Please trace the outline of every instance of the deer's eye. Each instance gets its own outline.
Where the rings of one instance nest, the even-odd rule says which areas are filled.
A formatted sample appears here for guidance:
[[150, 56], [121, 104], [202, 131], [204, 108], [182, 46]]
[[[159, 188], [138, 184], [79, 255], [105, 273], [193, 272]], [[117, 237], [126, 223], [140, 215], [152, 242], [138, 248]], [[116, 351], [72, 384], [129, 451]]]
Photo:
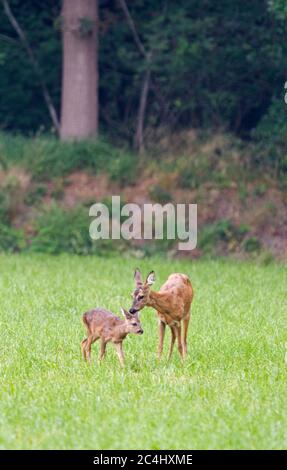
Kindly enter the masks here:
[[144, 295], [140, 295], [139, 297], [138, 295], [138, 300], [142, 300], [144, 297]]
[[137, 326], [137, 323], [132, 323], [132, 326]]

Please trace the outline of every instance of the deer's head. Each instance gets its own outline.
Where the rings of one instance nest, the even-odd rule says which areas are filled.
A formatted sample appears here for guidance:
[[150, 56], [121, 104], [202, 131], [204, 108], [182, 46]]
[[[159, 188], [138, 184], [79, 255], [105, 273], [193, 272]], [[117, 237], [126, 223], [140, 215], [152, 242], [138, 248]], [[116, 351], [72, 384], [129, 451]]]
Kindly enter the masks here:
[[135, 284], [135, 289], [132, 294], [133, 302], [129, 312], [134, 315], [136, 313], [146, 306], [149, 300], [150, 288], [155, 281], [155, 275], [154, 271], [150, 271], [144, 283], [142, 280], [141, 274], [138, 268], [137, 270], [136, 268], [134, 276]]
[[125, 319], [125, 323], [127, 332], [130, 333], [139, 334], [143, 334], [143, 329], [142, 329], [138, 313], [132, 314], [125, 310], [126, 309], [121, 308], [121, 311]]

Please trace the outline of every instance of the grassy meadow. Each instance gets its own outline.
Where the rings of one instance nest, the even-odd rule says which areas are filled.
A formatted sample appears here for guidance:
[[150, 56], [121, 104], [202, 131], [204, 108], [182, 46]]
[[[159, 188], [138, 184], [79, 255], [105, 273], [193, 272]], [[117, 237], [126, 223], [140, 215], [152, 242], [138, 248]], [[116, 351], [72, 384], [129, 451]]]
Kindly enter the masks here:
[[[286, 296], [287, 274], [286, 265], [261, 266], [250, 262], [210, 261], [195, 262], [166, 260], [158, 257], [141, 260], [117, 257], [113, 258], [35, 255], [0, 255], [0, 333], [1, 337], [0, 442], [0, 449], [199, 449], [262, 448], [279, 449], [287, 447], [287, 363]], [[108, 345], [105, 362], [99, 367], [97, 360], [99, 343], [92, 346], [93, 363], [90, 367], [83, 362], [80, 352], [80, 342], [84, 335], [80, 314], [94, 306], [103, 306], [118, 313], [121, 306], [130, 307], [133, 284], [133, 269], [137, 264], [145, 273], [154, 268], [157, 278], [154, 289], [159, 288], [171, 272], [181, 271], [189, 275], [195, 290], [192, 321], [189, 331], [189, 349], [187, 361], [182, 365], [176, 349], [169, 364], [166, 359], [170, 333], [166, 334], [164, 359], [159, 363], [156, 358], [157, 326], [155, 312], [147, 307], [141, 314], [144, 334], [140, 337], [130, 335], [124, 343], [126, 367], [121, 369], [113, 346]]]

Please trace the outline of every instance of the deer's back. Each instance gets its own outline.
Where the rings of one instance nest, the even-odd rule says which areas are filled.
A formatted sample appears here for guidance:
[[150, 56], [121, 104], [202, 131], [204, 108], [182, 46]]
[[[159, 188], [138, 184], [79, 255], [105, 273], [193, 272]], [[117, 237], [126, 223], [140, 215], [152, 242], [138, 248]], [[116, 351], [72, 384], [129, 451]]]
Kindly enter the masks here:
[[83, 314], [83, 321], [89, 331], [101, 335], [107, 329], [111, 330], [122, 323], [122, 320], [111, 312], [102, 308], [97, 308], [89, 311]]
[[190, 307], [193, 297], [193, 289], [190, 281], [187, 275], [180, 273], [172, 273], [168, 278], [166, 282], [160, 287], [160, 292], [169, 292], [171, 299], [171, 310], [176, 309], [180, 306], [184, 311], [188, 311]]

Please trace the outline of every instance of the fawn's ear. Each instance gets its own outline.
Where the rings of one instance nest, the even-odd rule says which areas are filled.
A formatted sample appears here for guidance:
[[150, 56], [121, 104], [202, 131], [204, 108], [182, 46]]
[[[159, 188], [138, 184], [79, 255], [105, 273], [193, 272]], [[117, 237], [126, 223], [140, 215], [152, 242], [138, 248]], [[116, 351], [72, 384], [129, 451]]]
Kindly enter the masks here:
[[153, 285], [153, 284], [155, 281], [155, 275], [154, 271], [151, 271], [148, 275], [146, 279], [146, 284], [149, 286]]
[[128, 319], [132, 317], [132, 313], [131, 315], [128, 311], [121, 307], [121, 312], [125, 319], [126, 318]]
[[142, 285], [142, 279], [140, 271], [138, 268], [135, 269], [134, 278], [136, 285]]

